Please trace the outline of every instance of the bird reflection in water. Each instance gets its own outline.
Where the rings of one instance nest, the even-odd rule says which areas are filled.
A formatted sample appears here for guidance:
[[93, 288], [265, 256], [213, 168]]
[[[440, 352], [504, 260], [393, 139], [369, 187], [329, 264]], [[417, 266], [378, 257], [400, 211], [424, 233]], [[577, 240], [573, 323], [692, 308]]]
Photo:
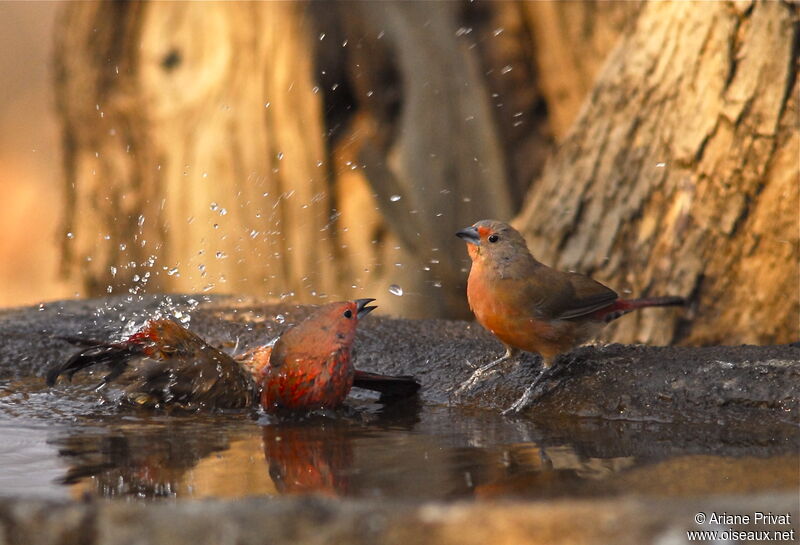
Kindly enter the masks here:
[[[495, 422], [501, 428], [491, 428], [481, 415], [454, 413], [442, 408], [427, 408], [421, 421], [419, 405], [388, 404], [377, 412], [374, 404], [297, 419], [266, 417], [260, 423], [242, 414], [140, 420], [130, 423], [118, 420], [106, 426], [77, 429], [52, 441], [69, 467], [62, 482], [71, 486], [73, 497], [93, 496], [231, 498], [257, 495], [312, 494], [332, 496], [413, 498], [417, 500], [513, 497], [553, 497], [616, 494], [615, 482], [638, 462], [622, 450], [603, 452], [562, 442], [520, 440], [505, 419]], [[475, 443], [476, 434], [493, 440], [481, 446]]]
[[107, 497], [132, 496], [144, 498], [173, 497], [234, 497], [296, 493], [315, 493], [329, 495], [348, 494], [348, 476], [353, 472], [354, 442], [366, 435], [380, 432], [388, 426], [395, 430], [411, 430], [418, 420], [419, 406], [417, 400], [385, 406], [376, 411], [350, 409], [291, 419], [270, 417], [270, 422], [262, 426], [247, 418], [226, 416], [216, 420], [210, 416], [194, 422], [192, 417], [112, 425], [106, 428], [72, 429], [67, 436], [57, 436], [50, 441], [69, 465], [61, 483], [70, 486], [74, 497], [96, 496]]
[[349, 472], [354, 461], [353, 444], [353, 431], [350, 426], [335, 423], [328, 425], [310, 422], [276, 426], [270, 425], [263, 427], [263, 439], [264, 453], [270, 476], [276, 487], [277, 491], [283, 494], [300, 494], [313, 493], [334, 496], [347, 495], [349, 486]]

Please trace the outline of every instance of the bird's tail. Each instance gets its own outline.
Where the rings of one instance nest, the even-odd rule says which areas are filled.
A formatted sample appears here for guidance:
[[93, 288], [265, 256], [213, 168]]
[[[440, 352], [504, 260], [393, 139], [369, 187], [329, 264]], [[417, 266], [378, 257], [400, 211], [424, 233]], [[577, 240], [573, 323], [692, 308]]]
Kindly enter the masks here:
[[167, 353], [173, 353], [189, 345], [205, 344], [198, 338], [168, 318], [167, 319], [150, 320], [137, 332], [120, 342], [107, 342], [71, 336], [61, 336], [57, 338], [84, 348], [62, 363], [54, 365], [46, 374], [46, 383], [50, 386], [54, 385], [61, 374], [66, 375], [69, 381], [77, 371], [97, 365], [105, 364], [112, 370], [104, 379], [104, 383], [110, 382], [120, 376], [126, 369], [130, 360], [136, 357], [145, 356], [163, 357]]
[[70, 381], [74, 374], [83, 369], [102, 364], [107, 365], [112, 371], [104, 378], [104, 382], [110, 382], [123, 373], [129, 359], [141, 355], [141, 348], [135, 345], [127, 345], [116, 343], [109, 343], [76, 337], [58, 337], [74, 345], [82, 346], [84, 348], [72, 356], [66, 361], [55, 365], [48, 370], [46, 377], [47, 386], [53, 386], [61, 374], [66, 375]]
[[410, 397], [416, 394], [422, 385], [412, 376], [390, 376], [374, 373], [356, 370], [353, 386], [381, 393], [381, 400], [389, 398], [393, 399]]
[[612, 321], [632, 311], [642, 308], [664, 306], [682, 306], [686, 304], [686, 300], [682, 297], [678, 296], [661, 296], [657, 297], [653, 297], [624, 300], [622, 299], [618, 300], [610, 306], [603, 310], [602, 320], [608, 322]]

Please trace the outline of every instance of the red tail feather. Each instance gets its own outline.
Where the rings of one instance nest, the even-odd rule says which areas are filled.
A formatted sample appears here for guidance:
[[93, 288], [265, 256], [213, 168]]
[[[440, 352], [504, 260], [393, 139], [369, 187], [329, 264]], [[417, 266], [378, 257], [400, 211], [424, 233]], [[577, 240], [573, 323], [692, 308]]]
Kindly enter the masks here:
[[686, 302], [684, 298], [677, 296], [663, 296], [659, 297], [642, 298], [627, 300], [619, 299], [609, 306], [599, 310], [594, 313], [595, 318], [601, 320], [608, 322], [612, 321], [630, 312], [641, 308], [663, 306], [683, 306]]

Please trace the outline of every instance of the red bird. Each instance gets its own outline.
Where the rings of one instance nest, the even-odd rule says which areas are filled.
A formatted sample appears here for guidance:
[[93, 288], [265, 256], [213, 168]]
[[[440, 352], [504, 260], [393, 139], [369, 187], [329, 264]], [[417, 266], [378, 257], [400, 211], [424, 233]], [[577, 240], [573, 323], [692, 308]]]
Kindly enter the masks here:
[[122, 342], [112, 343], [73, 338], [64, 339], [86, 347], [65, 362], [50, 369], [46, 378], [47, 384], [53, 386], [62, 373], [70, 379], [79, 370], [98, 364], [107, 364], [112, 371], [103, 379], [101, 386], [118, 378], [125, 381], [124, 400], [138, 406], [224, 409], [250, 407], [259, 399], [265, 411], [296, 410], [304, 411], [340, 406], [353, 386], [374, 390], [388, 397], [405, 397], [415, 394], [421, 385], [411, 376], [392, 377], [355, 370], [352, 363], [352, 346], [358, 321], [376, 307], [368, 305], [374, 298], [324, 305], [304, 321], [283, 333], [274, 346], [260, 346], [234, 359], [206, 343], [201, 338], [172, 321], [165, 319], [148, 321], [142, 329]]
[[[507, 348], [505, 355], [477, 369], [469, 380], [459, 388], [458, 393], [473, 386], [484, 373], [519, 350], [536, 353], [542, 356], [544, 369], [549, 370], [555, 358], [594, 337], [609, 322], [635, 309], [654, 306], [684, 305], [685, 301], [680, 297], [658, 297], [626, 300], [620, 299], [616, 292], [585, 275], [555, 270], [537, 261], [531, 254], [522, 235], [508, 224], [492, 220], [483, 220], [455, 234], [467, 242], [472, 265], [468, 280], [467, 293], [469, 304], [480, 324], [494, 334]], [[544, 371], [524, 394], [509, 410], [518, 411], [528, 405], [534, 388], [545, 375]]]

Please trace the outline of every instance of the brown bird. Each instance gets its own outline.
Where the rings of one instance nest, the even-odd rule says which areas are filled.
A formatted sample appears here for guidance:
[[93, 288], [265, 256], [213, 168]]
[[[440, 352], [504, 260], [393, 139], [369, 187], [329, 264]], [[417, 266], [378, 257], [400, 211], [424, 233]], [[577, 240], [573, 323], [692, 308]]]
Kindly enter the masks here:
[[472, 265], [468, 280], [467, 293], [469, 304], [480, 324], [494, 334], [506, 347], [506, 353], [501, 357], [479, 368], [456, 392], [459, 393], [474, 386], [483, 374], [520, 350], [542, 355], [544, 371], [508, 411], [518, 412], [529, 404], [535, 387], [547, 375], [556, 357], [594, 337], [607, 323], [633, 310], [646, 307], [684, 305], [683, 297], [657, 297], [626, 300], [620, 298], [616, 292], [585, 275], [559, 271], [542, 264], [532, 256], [522, 235], [508, 224], [493, 220], [482, 220], [470, 227], [460, 230], [456, 235], [467, 242]]
[[275, 344], [256, 347], [235, 359], [211, 346], [195, 334], [168, 319], [151, 320], [139, 331], [123, 341], [114, 343], [68, 337], [63, 339], [85, 347], [67, 361], [51, 368], [46, 377], [47, 385], [54, 385], [61, 374], [71, 379], [75, 372], [99, 364], [107, 364], [112, 371], [103, 379], [101, 386], [118, 379], [124, 382], [123, 400], [137, 406], [221, 409], [250, 407], [259, 400], [267, 412], [286, 410], [305, 411], [322, 408], [334, 408], [340, 406], [353, 386], [381, 392], [383, 398], [407, 397], [416, 393], [420, 385], [412, 376], [393, 377], [355, 370], [352, 363], [352, 347], [358, 320], [377, 307], [368, 305], [374, 298], [323, 305], [304, 321], [284, 332]]

